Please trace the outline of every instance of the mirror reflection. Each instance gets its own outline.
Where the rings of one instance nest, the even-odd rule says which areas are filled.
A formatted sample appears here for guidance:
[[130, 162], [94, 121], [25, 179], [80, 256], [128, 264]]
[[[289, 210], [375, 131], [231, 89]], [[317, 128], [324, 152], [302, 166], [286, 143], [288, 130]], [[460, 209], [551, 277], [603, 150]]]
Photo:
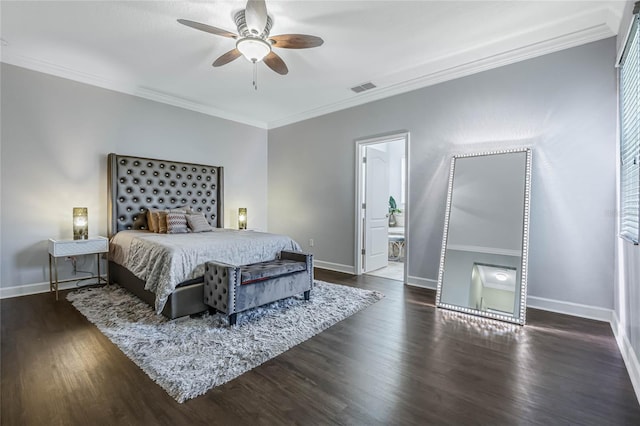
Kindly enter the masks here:
[[530, 150], [526, 149], [484, 154], [457, 156], [452, 159], [446, 217], [436, 302], [437, 306], [521, 324], [525, 323], [526, 275], [526, 260], [528, 222], [530, 161]]

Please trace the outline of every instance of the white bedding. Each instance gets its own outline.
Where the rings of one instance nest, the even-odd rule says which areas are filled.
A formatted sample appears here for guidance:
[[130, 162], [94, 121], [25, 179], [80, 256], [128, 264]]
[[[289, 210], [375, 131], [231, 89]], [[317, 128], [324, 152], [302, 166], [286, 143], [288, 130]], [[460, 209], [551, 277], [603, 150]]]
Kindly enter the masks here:
[[282, 250], [301, 251], [299, 244], [287, 236], [268, 233], [219, 229], [213, 232], [178, 234], [159, 234], [146, 231], [119, 231], [110, 241], [111, 260], [125, 267], [137, 277], [145, 282], [145, 289], [154, 292], [156, 296], [155, 307], [157, 313], [161, 312], [169, 296], [180, 282], [199, 277], [204, 275], [205, 262], [213, 260], [236, 265], [248, 264], [275, 259]]

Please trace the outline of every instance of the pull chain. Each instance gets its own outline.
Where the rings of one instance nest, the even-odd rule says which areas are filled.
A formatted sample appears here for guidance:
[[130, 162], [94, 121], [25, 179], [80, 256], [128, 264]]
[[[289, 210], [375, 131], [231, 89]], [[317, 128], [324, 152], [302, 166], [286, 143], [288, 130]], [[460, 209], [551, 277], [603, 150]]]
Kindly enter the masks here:
[[256, 91], [258, 90], [257, 79], [257, 62], [255, 61], [253, 61], [253, 86]]

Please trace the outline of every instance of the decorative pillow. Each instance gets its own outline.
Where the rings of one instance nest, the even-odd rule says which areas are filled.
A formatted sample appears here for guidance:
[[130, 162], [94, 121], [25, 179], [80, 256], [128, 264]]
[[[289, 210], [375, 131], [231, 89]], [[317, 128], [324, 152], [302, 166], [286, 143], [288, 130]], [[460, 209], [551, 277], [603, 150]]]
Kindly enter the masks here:
[[181, 206], [173, 208], [168, 211], [172, 212], [182, 212], [186, 214], [192, 214], [194, 213], [190, 205], [183, 205], [185, 206]]
[[134, 229], [139, 230], [147, 230], [149, 229], [148, 220], [148, 216], [146, 211], [143, 211], [138, 214], [134, 216], [133, 230]]
[[149, 208], [147, 212], [147, 219], [148, 229], [153, 232], [157, 233], [158, 231], [158, 216], [157, 214], [159, 210], [157, 209]]
[[159, 215], [161, 210], [155, 210], [151, 212], [152, 221], [154, 228], [153, 232], [158, 233], [160, 232], [160, 219]]
[[166, 217], [167, 225], [167, 234], [188, 233], [186, 214], [182, 213], [177, 213], [169, 212]]
[[[149, 229], [150, 230], [157, 233], [167, 233], [166, 218], [166, 214], [171, 213], [178, 213], [187, 214], [192, 211], [190, 206], [183, 206], [175, 208], [162, 210], [161, 209], [149, 208], [149, 215], [147, 221]], [[161, 213], [165, 214], [163, 220]], [[164, 220], [164, 223], [161, 222]]]
[[186, 215], [187, 222], [189, 226], [193, 232], [206, 232], [215, 230], [211, 227], [202, 213], [197, 213]]
[[167, 218], [168, 212], [164, 210], [161, 210], [157, 212], [158, 218], [158, 233], [167, 233]]

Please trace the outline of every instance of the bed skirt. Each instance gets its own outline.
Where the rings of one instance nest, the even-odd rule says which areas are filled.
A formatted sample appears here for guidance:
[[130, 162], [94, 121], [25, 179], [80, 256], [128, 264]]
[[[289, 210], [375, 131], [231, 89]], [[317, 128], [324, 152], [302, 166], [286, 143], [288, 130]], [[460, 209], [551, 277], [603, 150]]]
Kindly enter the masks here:
[[[177, 287], [169, 297], [162, 311], [163, 315], [170, 319], [203, 312], [208, 310], [208, 306], [204, 304], [204, 278], [202, 277], [182, 283]], [[155, 294], [145, 289], [145, 282], [139, 279], [123, 266], [110, 261], [109, 264], [109, 275], [111, 283], [116, 283], [128, 290], [153, 308], [155, 305]]]

